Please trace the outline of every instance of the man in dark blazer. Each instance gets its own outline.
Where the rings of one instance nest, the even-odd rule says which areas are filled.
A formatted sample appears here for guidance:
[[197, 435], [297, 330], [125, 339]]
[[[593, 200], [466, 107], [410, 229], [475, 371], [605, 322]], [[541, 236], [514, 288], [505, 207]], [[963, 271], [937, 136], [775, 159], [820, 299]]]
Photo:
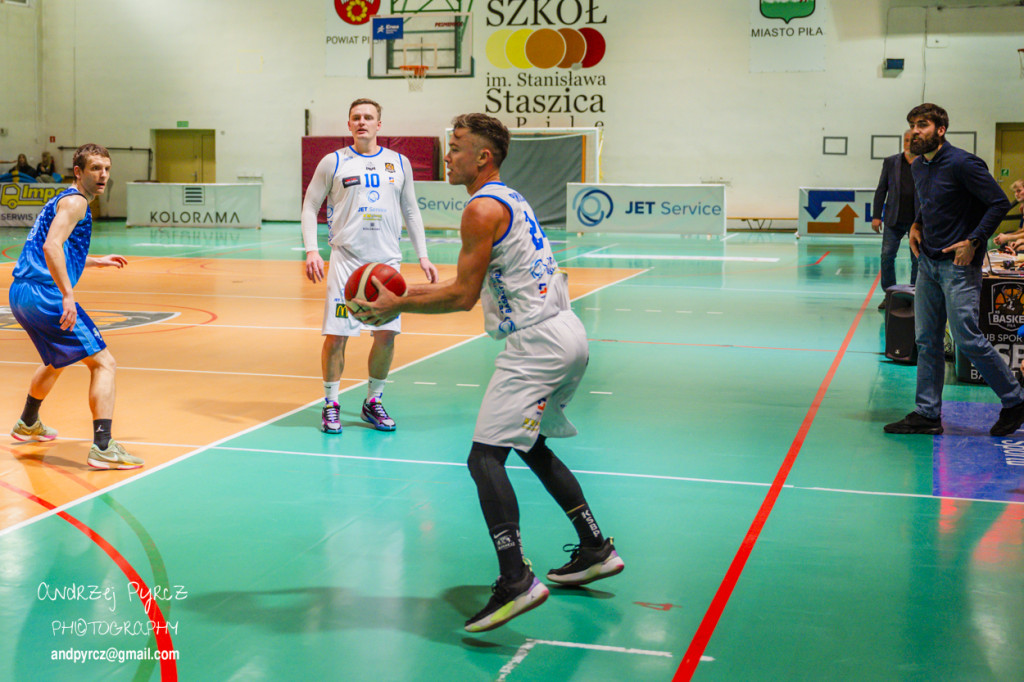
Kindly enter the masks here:
[[[916, 206], [914, 186], [910, 165], [916, 157], [910, 150], [911, 130], [903, 134], [903, 152], [884, 159], [879, 183], [875, 193], [872, 214], [872, 227], [877, 233], [883, 223], [881, 257], [881, 287], [883, 292], [896, 284], [895, 261], [902, 239], [908, 232], [916, 214]], [[918, 257], [911, 251], [912, 265], [910, 284], [915, 284], [918, 270]], [[884, 300], [878, 307], [884, 309]]]

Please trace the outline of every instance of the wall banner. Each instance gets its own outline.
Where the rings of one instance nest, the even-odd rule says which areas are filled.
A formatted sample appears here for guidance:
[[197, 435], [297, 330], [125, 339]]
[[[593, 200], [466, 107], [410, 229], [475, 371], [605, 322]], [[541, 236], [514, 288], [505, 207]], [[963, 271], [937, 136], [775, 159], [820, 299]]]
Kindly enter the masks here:
[[863, 188], [803, 188], [799, 188], [798, 231], [799, 236], [870, 236], [879, 237], [881, 228], [877, 232], [871, 227], [872, 207], [875, 190]]
[[133, 182], [126, 183], [127, 195], [127, 226], [183, 227], [241, 227], [260, 228], [262, 224], [261, 215], [261, 183], [229, 184], [192, 184]]
[[465, 206], [471, 198], [464, 185], [452, 185], [447, 182], [439, 181], [417, 181], [414, 186], [418, 204], [424, 224], [427, 228], [448, 229], [459, 229], [461, 224], [461, 216]]
[[749, 72], [793, 72], [825, 70], [826, 8], [827, 0], [749, 0], [751, 4], [751, 21], [749, 63]]
[[14, 226], [31, 227], [34, 223], [36, 218], [47, 202], [70, 185], [62, 184], [27, 183], [0, 183], [0, 226]]
[[655, 185], [567, 183], [566, 231], [582, 232], [698, 234], [703, 235], [724, 235], [726, 231], [725, 185]]
[[380, 11], [381, 0], [324, 0], [326, 13], [325, 68], [325, 76], [367, 77], [371, 40], [371, 18]]

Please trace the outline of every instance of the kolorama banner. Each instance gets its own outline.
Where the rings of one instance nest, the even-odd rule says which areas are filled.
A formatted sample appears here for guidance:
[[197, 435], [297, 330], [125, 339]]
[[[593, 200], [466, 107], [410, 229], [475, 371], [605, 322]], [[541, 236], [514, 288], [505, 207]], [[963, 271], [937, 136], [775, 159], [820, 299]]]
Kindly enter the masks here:
[[0, 183], [0, 226], [31, 227], [44, 206], [51, 199], [69, 186], [65, 184], [19, 183]]
[[875, 190], [862, 188], [803, 188], [799, 188], [798, 224], [798, 235], [806, 236], [880, 236], [881, 227], [877, 233], [871, 226], [872, 214], [872, 206]]
[[261, 227], [261, 183], [229, 184], [127, 183], [127, 226], [218, 227]]
[[725, 186], [708, 184], [694, 185], [642, 185], [618, 184], [567, 183], [566, 230], [580, 232], [660, 233], [681, 234], [724, 235], [726, 230]]
[[470, 197], [464, 185], [453, 185], [443, 181], [416, 181], [414, 186], [418, 204], [424, 224], [427, 228], [454, 229], [459, 229], [461, 224], [461, 215]]
[[825, 49], [827, 0], [751, 0], [749, 67], [750, 73], [765, 72], [825, 71]]

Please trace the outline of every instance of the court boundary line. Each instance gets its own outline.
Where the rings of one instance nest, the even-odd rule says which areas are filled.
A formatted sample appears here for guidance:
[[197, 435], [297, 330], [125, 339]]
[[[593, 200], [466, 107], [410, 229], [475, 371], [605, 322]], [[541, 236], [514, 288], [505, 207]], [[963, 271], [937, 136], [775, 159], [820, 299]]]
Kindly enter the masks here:
[[[147, 477], [171, 466], [214, 448], [223, 443], [303, 411], [322, 402], [323, 398], [318, 398], [265, 421], [224, 437], [180, 456], [134, 475], [95, 492], [72, 500], [49, 511], [0, 530], [0, 537], [38, 521], [70, 508], [76, 504], [90, 500], [100, 495], [108, 493], [141, 478]], [[392, 370], [393, 373], [415, 365], [447, 351], [469, 343], [486, 335], [481, 333], [479, 336], [468, 339], [447, 348], [437, 351]], [[342, 390], [343, 394], [366, 384], [366, 380], [358, 380], [358, 382]]]
[[505, 682], [510, 674], [522, 663], [533, 648], [538, 645], [546, 645], [567, 648], [574, 648], [615, 653], [664, 657], [672, 658], [673, 654], [668, 652], [602, 645], [577, 643], [552, 640], [543, 640], [527, 638], [523, 645], [518, 648], [512, 659], [501, 668], [496, 682]]
[[[212, 449], [230, 452], [241, 452], [309, 457], [341, 459], [370, 462], [458, 467], [466, 467], [465, 462], [459, 461], [416, 460], [412, 459], [316, 452], [246, 447], [235, 447], [218, 445]], [[818, 486], [801, 486], [784, 483], [783, 488], [801, 491], [934, 500], [988, 503], [1007, 505], [1024, 505], [1024, 501], [1000, 500], [977, 498], [946, 496], [918, 493], [831, 488]], [[588, 470], [571, 468], [573, 474], [656, 480], [675, 482], [709, 484], [770, 488], [773, 484], [769, 482], [690, 477], [659, 474]], [[505, 468], [510, 470], [529, 471], [528, 466], [507, 464]]]
[[873, 296], [880, 280], [880, 273], [875, 279], [852, 322], [842, 344], [821, 383], [781, 465], [766, 495], [710, 603], [673, 678], [673, 682], [682, 682], [691, 680], [754, 548], [792, 469], [829, 388]]
[[[142, 479], [218, 446], [223, 443], [306, 410], [322, 401], [321, 397], [307, 403], [257, 424], [222, 438], [156, 466], [145, 470], [94, 492], [67, 502], [40, 514], [24, 520], [6, 528], [0, 529], [0, 537], [60, 513], [77, 505], [113, 491], [134, 481]], [[475, 336], [424, 356], [402, 366], [391, 370], [393, 374], [487, 336], [486, 331]], [[573, 302], [648, 272], [651, 268], [646, 268], [621, 279], [606, 284], [574, 298], [569, 302]], [[342, 390], [342, 394], [366, 384], [365, 379]]]

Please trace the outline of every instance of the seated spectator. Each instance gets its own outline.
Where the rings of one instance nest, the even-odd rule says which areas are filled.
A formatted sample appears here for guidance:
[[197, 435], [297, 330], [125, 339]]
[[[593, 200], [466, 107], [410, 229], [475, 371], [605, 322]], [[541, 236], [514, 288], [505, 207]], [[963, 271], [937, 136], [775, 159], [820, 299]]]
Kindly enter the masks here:
[[1009, 245], [1014, 252], [1020, 251], [1020, 246], [1016, 243], [1024, 239], [1024, 206], [1020, 206], [1024, 200], [1024, 180], [1017, 180], [1010, 187], [1015, 199], [1007, 216], [1004, 220], [1011, 220], [1019, 221], [1018, 228], [1014, 231], [997, 234], [994, 238], [994, 243], [998, 246]]
[[24, 154], [19, 154], [16, 164], [8, 170], [13, 175], [24, 175], [34, 179], [37, 174], [35, 169], [28, 163], [27, 158]]
[[55, 162], [51, 154], [47, 151], [43, 151], [41, 155], [41, 161], [36, 167], [36, 177], [39, 182], [50, 183], [59, 182], [61, 178], [60, 174], [56, 172]]

